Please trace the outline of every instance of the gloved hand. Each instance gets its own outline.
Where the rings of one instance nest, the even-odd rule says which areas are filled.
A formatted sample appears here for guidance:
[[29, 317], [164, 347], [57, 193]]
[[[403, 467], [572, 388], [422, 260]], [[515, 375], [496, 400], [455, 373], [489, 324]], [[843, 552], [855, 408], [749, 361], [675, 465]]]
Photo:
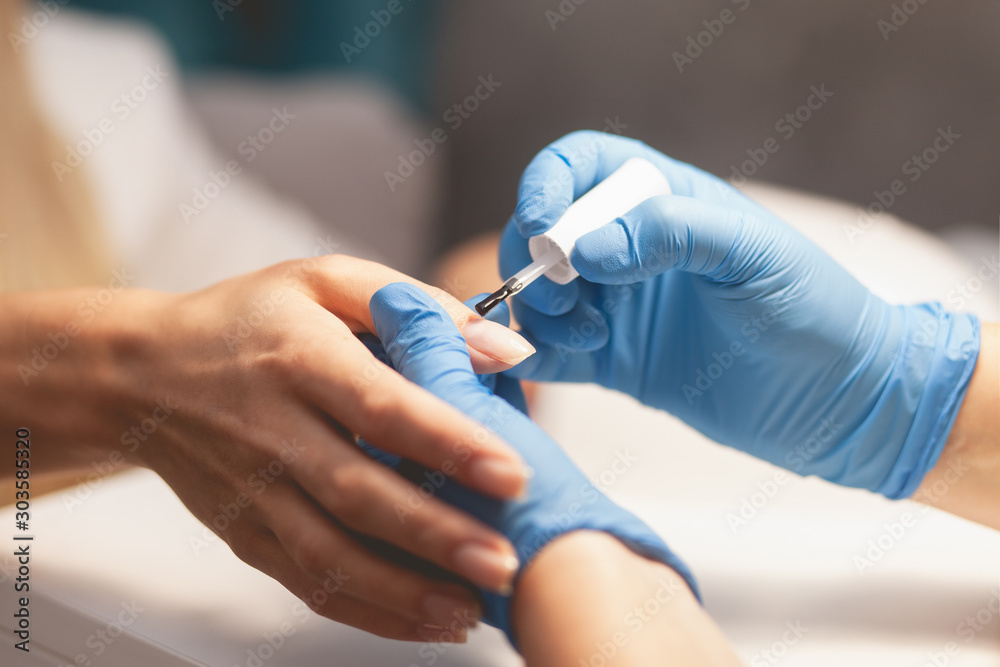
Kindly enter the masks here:
[[[449, 402], [496, 433], [518, 450], [535, 472], [525, 497], [517, 501], [500, 501], [483, 496], [441, 476], [423, 475], [425, 471], [405, 462], [399, 469], [413, 479], [425, 482], [423, 489], [462, 509], [505, 535], [516, 548], [522, 570], [546, 544], [559, 536], [577, 530], [606, 531], [643, 556], [663, 562], [685, 578], [697, 595], [695, 584], [687, 568], [646, 524], [609, 500], [585, 478], [556, 443], [526, 416], [524, 399], [517, 379], [495, 375], [477, 377], [473, 372], [466, 343], [443, 308], [423, 291], [403, 282], [382, 287], [370, 300], [371, 314], [389, 364], [408, 379]], [[509, 613], [510, 597], [484, 592], [484, 621], [502, 629], [515, 644]], [[456, 464], [476, 448], [476, 442], [457, 442], [454, 447]], [[491, 313], [491, 317], [509, 318], [509, 311], [505, 307]], [[405, 521], [405, 507], [399, 515]]]
[[551, 227], [574, 201], [632, 157], [645, 157], [665, 173], [675, 195], [650, 199], [617, 220], [580, 238], [570, 261], [582, 277], [562, 287], [543, 277], [514, 297], [514, 314], [538, 352], [507, 373], [536, 381], [592, 382], [627, 393], [647, 405], [669, 411], [711, 438], [803, 474], [814, 474], [839, 484], [870, 489], [892, 498], [911, 496], [940, 453], [969, 382], [979, 349], [979, 323], [973, 315], [947, 313], [937, 304], [893, 306], [876, 297], [810, 241], [721, 180], [665, 156], [638, 141], [592, 132], [578, 132], [564, 137], [537, 155], [523, 175], [515, 215], [504, 231], [500, 249], [500, 271], [507, 277], [530, 262], [527, 239]]

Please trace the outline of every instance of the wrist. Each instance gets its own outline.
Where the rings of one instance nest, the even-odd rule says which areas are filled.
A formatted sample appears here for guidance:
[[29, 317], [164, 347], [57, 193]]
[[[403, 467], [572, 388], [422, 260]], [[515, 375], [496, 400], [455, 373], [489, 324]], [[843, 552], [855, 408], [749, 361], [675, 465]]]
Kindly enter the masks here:
[[591, 654], [602, 650], [607, 661], [614, 655], [616, 664], [649, 664], [646, 659], [656, 656], [662, 649], [663, 629], [686, 627], [694, 619], [703, 619], [704, 613], [685, 580], [670, 567], [639, 555], [610, 534], [590, 531], [578, 531], [561, 536], [546, 546], [526, 568], [519, 581], [512, 603], [513, 621], [520, 648], [530, 664], [578, 665], [581, 657], [586, 664]]
[[122, 292], [101, 316], [95, 318], [85, 342], [97, 352], [97, 370], [101, 375], [94, 385], [95, 396], [94, 405], [102, 410], [103, 417], [98, 425], [100, 430], [95, 435], [96, 444], [102, 456], [136, 465], [148, 467], [148, 447], [143, 446], [176, 407], [181, 392], [167, 389], [169, 381], [163, 370], [177, 368], [177, 363], [170, 359], [170, 352], [180, 344], [175, 326], [180, 314], [175, 306], [184, 296], [147, 290], [133, 289]]
[[647, 558], [632, 550], [612, 534], [590, 530], [577, 530], [560, 536], [544, 547], [525, 568], [521, 575], [512, 602], [515, 614], [528, 607], [536, 606], [540, 595], [550, 595], [556, 588], [579, 588], [582, 580], [597, 598], [601, 589], [607, 586], [627, 590], [641, 589], [653, 584], [660, 584], [670, 593], [669, 597], [679, 596], [698, 603], [684, 577], [664, 563]]
[[2, 296], [4, 318], [0, 325], [0, 353], [4, 356], [1, 383], [7, 400], [0, 419], [7, 428], [29, 427], [39, 448], [32, 454], [40, 472], [54, 472], [88, 468], [92, 465], [119, 467], [131, 458], [122, 450], [120, 439], [132, 405], [136, 405], [141, 384], [136, 382], [134, 370], [126, 366], [136, 341], [142, 338], [140, 320], [151, 304], [146, 294], [126, 289], [82, 289], [17, 293]]

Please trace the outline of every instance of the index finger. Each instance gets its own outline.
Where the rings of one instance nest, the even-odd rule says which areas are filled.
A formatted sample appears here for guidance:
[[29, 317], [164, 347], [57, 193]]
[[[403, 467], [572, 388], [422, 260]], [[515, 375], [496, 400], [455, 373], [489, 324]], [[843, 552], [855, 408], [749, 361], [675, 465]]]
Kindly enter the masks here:
[[298, 364], [290, 371], [296, 374], [295, 386], [303, 398], [379, 449], [444, 472], [469, 487], [495, 497], [515, 497], [523, 491], [527, 474], [521, 457], [504, 441], [451, 405], [402, 377], [380, 361], [344, 325], [317, 306], [316, 313], [323, 336], [308, 335], [301, 343], [307, 364]]
[[376, 333], [368, 306], [371, 298], [379, 289], [391, 283], [404, 282], [415, 285], [430, 295], [445, 309], [465, 338], [473, 366], [477, 373], [494, 373], [509, 369], [534, 353], [534, 348], [522, 337], [508, 328], [486, 320], [442, 289], [429, 285], [378, 263], [342, 255], [332, 255], [315, 259], [302, 273], [301, 277], [310, 297], [342, 321], [355, 333]]

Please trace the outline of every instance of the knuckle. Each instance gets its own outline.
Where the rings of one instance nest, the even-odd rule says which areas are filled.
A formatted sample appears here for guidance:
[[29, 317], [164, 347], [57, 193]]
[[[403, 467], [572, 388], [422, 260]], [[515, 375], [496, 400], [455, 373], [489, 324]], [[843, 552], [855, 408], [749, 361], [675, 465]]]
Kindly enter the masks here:
[[309, 366], [305, 361], [302, 353], [296, 346], [285, 344], [277, 344], [274, 349], [267, 350], [256, 356], [254, 362], [261, 374], [270, 380], [278, 383], [282, 386], [295, 386], [302, 383], [304, 379], [304, 372]]
[[292, 552], [292, 557], [302, 570], [314, 576], [325, 571], [326, 556], [323, 550], [319, 546], [316, 540], [307, 535], [302, 535], [294, 546]]
[[292, 282], [298, 271], [302, 260], [293, 259], [277, 263], [260, 270], [260, 275], [265, 276], [270, 280], [276, 282]]
[[340, 518], [359, 515], [367, 504], [368, 490], [372, 487], [374, 474], [369, 464], [360, 462], [340, 465], [331, 474], [331, 489], [332, 495], [329, 509], [333, 511]]
[[472, 317], [472, 311], [460, 301], [443, 289], [429, 285], [421, 285], [420, 287], [434, 300], [440, 305], [456, 324], [463, 324]]
[[419, 287], [433, 299], [439, 302], [443, 307], [455, 299], [443, 289], [432, 285], [422, 285]]
[[366, 437], [375, 438], [382, 436], [389, 432], [401, 407], [400, 402], [386, 386], [377, 391], [365, 391], [359, 399], [359, 414], [361, 421], [366, 427]]
[[255, 360], [255, 364], [262, 374], [272, 378], [278, 379], [286, 377], [289, 373], [288, 364], [288, 360], [286, 355], [273, 352], [267, 352], [257, 356]]
[[294, 261], [288, 274], [299, 287], [308, 294], [313, 295], [327, 293], [331, 284], [336, 284], [348, 276], [364, 274], [364, 266], [370, 262], [338, 253], [314, 256]]
[[326, 280], [331, 276], [360, 275], [364, 273], [366, 269], [375, 265], [375, 263], [367, 260], [340, 253], [332, 253], [314, 259], [311, 265], [312, 270], [310, 276], [317, 279]]

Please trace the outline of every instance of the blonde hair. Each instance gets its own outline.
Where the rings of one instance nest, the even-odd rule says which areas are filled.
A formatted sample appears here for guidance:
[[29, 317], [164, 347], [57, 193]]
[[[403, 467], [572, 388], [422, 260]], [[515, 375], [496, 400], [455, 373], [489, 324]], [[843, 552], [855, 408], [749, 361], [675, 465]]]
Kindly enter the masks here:
[[107, 279], [110, 263], [107, 243], [83, 169], [77, 169], [59, 180], [51, 164], [64, 159], [65, 150], [41, 112], [23, 58], [24, 48], [15, 49], [8, 35], [19, 34], [22, 5], [19, 0], [0, 0], [0, 87], [3, 101], [0, 105], [0, 291], [57, 288], [101, 283]]

